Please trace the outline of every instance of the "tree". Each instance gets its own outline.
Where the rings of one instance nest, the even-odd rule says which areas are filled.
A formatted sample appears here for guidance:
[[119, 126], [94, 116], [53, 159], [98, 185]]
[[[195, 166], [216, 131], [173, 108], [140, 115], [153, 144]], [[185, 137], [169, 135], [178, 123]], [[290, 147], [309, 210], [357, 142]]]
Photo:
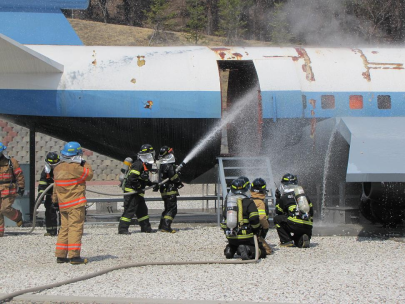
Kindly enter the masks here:
[[108, 10], [107, 5], [108, 0], [97, 0], [97, 2], [101, 10], [103, 17], [104, 23], [108, 23], [109, 21], [109, 14]]
[[246, 21], [243, 20], [243, 13], [244, 9], [252, 3], [247, 0], [220, 0], [218, 5], [219, 13], [219, 29], [217, 33], [222, 36], [226, 37], [225, 43], [228, 45], [232, 45], [241, 38], [243, 34], [246, 30]]
[[185, 31], [187, 32], [186, 38], [190, 41], [197, 45], [199, 40], [200, 40], [204, 37], [203, 32], [206, 28], [207, 18], [204, 4], [202, 0], [186, 0], [186, 14], [188, 18], [186, 25]]
[[137, 26], [143, 26], [143, 21], [147, 18], [145, 15], [145, 10], [149, 8], [151, 4], [151, 0], [122, 0], [122, 4], [118, 6], [118, 9], [121, 9], [120, 14], [122, 14], [125, 20], [128, 25]]
[[145, 15], [147, 16], [148, 23], [152, 25], [154, 31], [149, 41], [150, 46], [154, 38], [162, 38], [162, 35], [168, 27], [170, 27], [169, 21], [175, 17], [176, 13], [168, 13], [169, 3], [167, 0], [153, 0], [149, 11], [145, 11]]
[[273, 10], [270, 15], [270, 20], [269, 25], [270, 31], [271, 41], [277, 44], [282, 44], [290, 42], [295, 37], [290, 31], [290, 26], [287, 18], [286, 13], [283, 9], [285, 3], [275, 3], [275, 6]]

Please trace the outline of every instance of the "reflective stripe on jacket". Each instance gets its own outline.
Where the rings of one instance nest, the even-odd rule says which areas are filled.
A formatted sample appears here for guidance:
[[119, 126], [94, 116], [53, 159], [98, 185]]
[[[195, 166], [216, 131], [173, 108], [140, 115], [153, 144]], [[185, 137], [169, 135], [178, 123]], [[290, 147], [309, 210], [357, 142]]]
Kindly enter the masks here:
[[86, 162], [83, 167], [77, 163], [70, 163], [62, 162], [56, 166], [53, 171], [54, 175], [54, 187], [53, 202], [59, 202], [59, 209], [65, 209], [83, 206], [86, 202], [85, 192], [86, 186], [85, 181], [91, 180], [93, 176], [93, 172], [91, 166]]
[[[20, 167], [18, 162], [13, 158], [7, 158], [3, 156], [0, 160], [0, 190], [1, 196], [16, 195], [17, 187], [21, 188], [25, 188], [25, 181], [23, 173]], [[10, 161], [12, 166], [10, 166]]]

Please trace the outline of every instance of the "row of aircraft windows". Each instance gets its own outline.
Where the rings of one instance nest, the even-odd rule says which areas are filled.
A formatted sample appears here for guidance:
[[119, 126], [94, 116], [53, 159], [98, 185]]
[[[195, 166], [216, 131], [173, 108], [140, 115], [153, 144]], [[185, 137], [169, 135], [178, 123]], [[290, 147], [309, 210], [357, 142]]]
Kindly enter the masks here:
[[[333, 95], [321, 95], [321, 108], [324, 109], [334, 109], [335, 107], [335, 96]], [[363, 109], [363, 96], [361, 95], [350, 95], [349, 98], [349, 105], [350, 109]], [[377, 98], [377, 103], [378, 109], [391, 109], [391, 96], [389, 95], [378, 95]], [[302, 100], [304, 109], [308, 108], [307, 107], [307, 100], [306, 95], [302, 95]]]

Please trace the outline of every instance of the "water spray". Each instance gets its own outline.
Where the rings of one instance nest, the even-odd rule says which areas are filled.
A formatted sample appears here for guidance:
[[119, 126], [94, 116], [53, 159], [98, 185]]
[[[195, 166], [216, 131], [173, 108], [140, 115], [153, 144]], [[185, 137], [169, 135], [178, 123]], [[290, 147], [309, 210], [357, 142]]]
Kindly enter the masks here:
[[257, 96], [258, 87], [248, 92], [241, 97], [232, 107], [232, 108], [225, 118], [220, 120], [218, 124], [212, 128], [212, 130], [205, 135], [191, 151], [186, 157], [182, 163], [188, 163], [192, 159], [200, 152], [201, 152], [208, 142], [212, 140], [215, 136], [222, 128], [235, 119], [240, 112], [247, 106], [252, 99], [251, 95]]

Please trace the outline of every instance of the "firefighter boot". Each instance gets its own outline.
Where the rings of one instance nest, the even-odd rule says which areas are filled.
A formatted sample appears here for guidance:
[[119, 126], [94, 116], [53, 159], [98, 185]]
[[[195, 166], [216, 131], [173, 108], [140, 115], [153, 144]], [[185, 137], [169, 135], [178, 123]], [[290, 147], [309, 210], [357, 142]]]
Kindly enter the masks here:
[[303, 234], [299, 239], [298, 242], [297, 247], [302, 248], [309, 248], [310, 246], [310, 240], [308, 235], [307, 234]]
[[66, 263], [70, 262], [70, 259], [69, 258], [65, 258], [57, 257], [57, 263]]
[[151, 225], [149, 221], [149, 219], [146, 219], [140, 222], [139, 223], [139, 224], [141, 228], [141, 232], [150, 233], [152, 232]]
[[237, 249], [237, 253], [241, 256], [242, 260], [247, 260], [251, 259], [251, 252], [249, 247], [245, 245], [239, 245]]
[[260, 243], [261, 241], [263, 248], [264, 248], [267, 255], [268, 255], [272, 254], [272, 250], [268, 243], [266, 242], [264, 238], [260, 237], [258, 238], [259, 240]]
[[173, 229], [171, 227], [172, 220], [168, 219], [164, 219], [162, 225], [162, 226], [160, 231], [162, 232], [175, 233], [177, 232]]
[[75, 257], [70, 259], [70, 263], [73, 265], [83, 264], [87, 264], [88, 263], [88, 259], [87, 258]]
[[228, 244], [224, 250], [224, 254], [227, 259], [230, 259], [234, 257], [236, 250]]

